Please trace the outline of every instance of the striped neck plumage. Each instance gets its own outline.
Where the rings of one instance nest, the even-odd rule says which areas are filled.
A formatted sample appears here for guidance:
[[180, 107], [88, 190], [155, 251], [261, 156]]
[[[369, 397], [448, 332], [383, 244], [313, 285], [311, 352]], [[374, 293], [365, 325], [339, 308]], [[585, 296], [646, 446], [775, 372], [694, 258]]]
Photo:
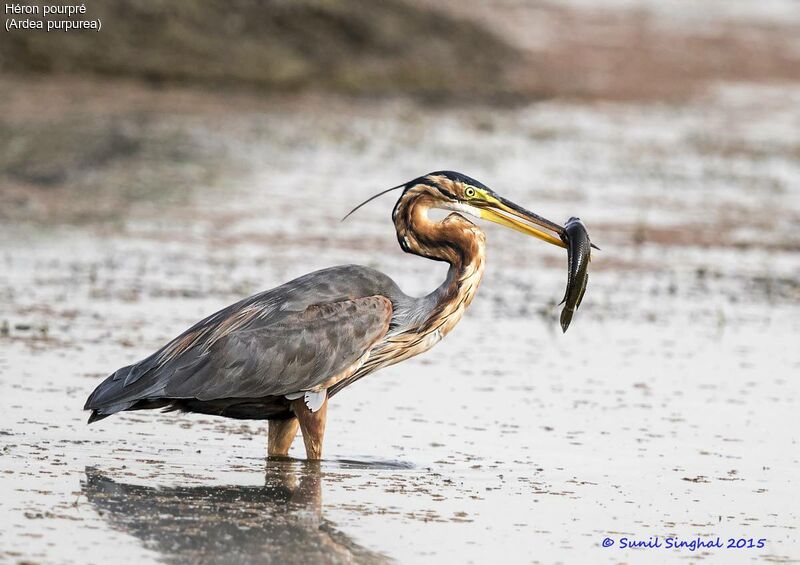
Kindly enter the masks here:
[[434, 260], [448, 262], [450, 266], [446, 280], [433, 292], [424, 299], [430, 304], [429, 323], [434, 323], [436, 318], [446, 316], [455, 311], [463, 312], [464, 308], [470, 304], [482, 279], [485, 261], [485, 235], [477, 226], [458, 213], [452, 213], [439, 222], [429, 217], [429, 212], [438, 202], [422, 185], [418, 191], [415, 187], [406, 192], [395, 208], [393, 216], [401, 248], [406, 252]]

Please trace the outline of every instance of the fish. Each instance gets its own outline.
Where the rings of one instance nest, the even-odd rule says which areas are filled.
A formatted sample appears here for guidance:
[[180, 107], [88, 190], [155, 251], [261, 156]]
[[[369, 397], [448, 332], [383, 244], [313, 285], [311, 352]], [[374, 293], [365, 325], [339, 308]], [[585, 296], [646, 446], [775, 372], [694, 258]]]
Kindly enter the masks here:
[[582, 302], [588, 283], [588, 268], [591, 257], [591, 248], [596, 247], [591, 243], [586, 227], [578, 217], [572, 217], [566, 222], [564, 239], [568, 250], [568, 279], [564, 297], [560, 304], [565, 304], [559, 320], [564, 334], [567, 330], [575, 312]]

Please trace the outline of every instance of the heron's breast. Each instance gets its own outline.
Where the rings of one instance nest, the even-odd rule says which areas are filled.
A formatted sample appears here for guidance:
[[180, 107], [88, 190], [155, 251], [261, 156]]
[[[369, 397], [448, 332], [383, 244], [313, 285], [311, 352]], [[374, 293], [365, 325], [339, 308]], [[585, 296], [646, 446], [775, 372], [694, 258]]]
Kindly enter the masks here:
[[369, 360], [364, 364], [362, 374], [375, 371], [379, 369], [402, 361], [428, 351], [443, 339], [455, 326], [461, 320], [471, 298], [443, 311], [435, 320], [431, 320], [423, 327], [413, 330], [409, 330], [393, 335], [389, 335], [374, 347], [370, 353]]

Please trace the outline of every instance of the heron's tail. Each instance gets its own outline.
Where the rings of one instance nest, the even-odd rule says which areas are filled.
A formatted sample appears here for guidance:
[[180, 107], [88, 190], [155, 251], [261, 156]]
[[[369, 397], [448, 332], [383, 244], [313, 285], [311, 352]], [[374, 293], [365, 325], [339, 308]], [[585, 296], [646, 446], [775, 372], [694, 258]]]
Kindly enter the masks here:
[[92, 410], [90, 415], [87, 421], [87, 425], [92, 423], [103, 419], [106, 418], [112, 414], [102, 414], [100, 413], [96, 410]]
[[137, 365], [132, 365], [121, 368], [101, 382], [88, 397], [83, 409], [92, 411], [88, 419], [88, 424], [98, 421], [116, 413], [132, 407], [142, 398], [133, 387], [125, 388], [126, 377], [136, 371]]
[[123, 381], [118, 379], [114, 381], [114, 375], [111, 375], [99, 385], [95, 389], [87, 399], [83, 410], [92, 410], [87, 422], [89, 424], [103, 419], [115, 413], [131, 407], [135, 403], [130, 401], [120, 401], [123, 385]]

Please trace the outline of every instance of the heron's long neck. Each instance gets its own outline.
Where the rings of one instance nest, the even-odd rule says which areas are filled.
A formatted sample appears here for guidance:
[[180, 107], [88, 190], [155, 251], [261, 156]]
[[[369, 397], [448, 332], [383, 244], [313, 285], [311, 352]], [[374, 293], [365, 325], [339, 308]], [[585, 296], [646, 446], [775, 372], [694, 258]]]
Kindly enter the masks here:
[[423, 195], [398, 204], [394, 216], [399, 242], [404, 251], [431, 259], [449, 263], [450, 267], [445, 281], [434, 291], [420, 300], [422, 304], [420, 324], [432, 331], [438, 329], [443, 336], [452, 328], [472, 301], [483, 276], [485, 260], [485, 236], [477, 226], [458, 214], [451, 214], [441, 221], [433, 221], [427, 216], [432, 203]]

